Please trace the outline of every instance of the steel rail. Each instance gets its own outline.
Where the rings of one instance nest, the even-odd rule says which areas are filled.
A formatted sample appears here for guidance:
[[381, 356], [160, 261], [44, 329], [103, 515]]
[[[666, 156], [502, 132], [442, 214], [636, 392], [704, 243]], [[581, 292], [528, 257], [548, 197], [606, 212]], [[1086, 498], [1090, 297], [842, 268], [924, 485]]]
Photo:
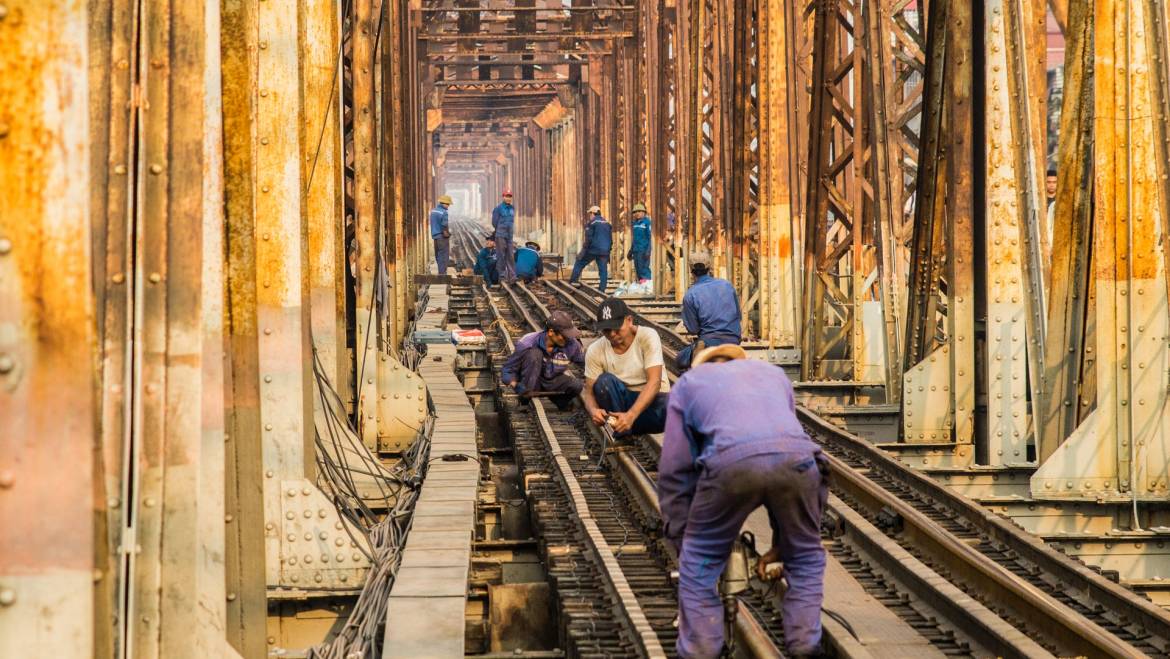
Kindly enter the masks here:
[[[834, 474], [839, 476], [836, 486], [844, 489], [874, 515], [884, 509], [897, 511], [905, 526], [903, 530], [919, 550], [929, 550], [930, 558], [951, 571], [956, 581], [970, 580], [995, 601], [1007, 603], [1022, 615], [1031, 612], [1026, 623], [1067, 648], [1091, 656], [1131, 657], [1145, 654], [1089, 618], [1068, 607], [955, 536], [898, 497], [835, 456], [828, 454]], [[797, 412], [829, 448], [845, 449], [861, 455], [878, 466], [884, 474], [953, 510], [993, 540], [998, 541], [1060, 581], [1092, 599], [1094, 603], [1159, 638], [1170, 641], [1170, 615], [1157, 606], [1045, 545], [1042, 541], [922, 475], [908, 469], [877, 448], [831, 424], [800, 405]], [[601, 292], [586, 286], [583, 293], [555, 283], [552, 288], [568, 298], [584, 298], [590, 290], [599, 297]], [[1011, 634], [1000, 636], [994, 644], [1008, 650]], [[641, 319], [662, 333], [662, 325]], [[667, 331], [671, 338], [682, 340], [677, 334]], [[1016, 656], [1029, 656], [1027, 651]]]

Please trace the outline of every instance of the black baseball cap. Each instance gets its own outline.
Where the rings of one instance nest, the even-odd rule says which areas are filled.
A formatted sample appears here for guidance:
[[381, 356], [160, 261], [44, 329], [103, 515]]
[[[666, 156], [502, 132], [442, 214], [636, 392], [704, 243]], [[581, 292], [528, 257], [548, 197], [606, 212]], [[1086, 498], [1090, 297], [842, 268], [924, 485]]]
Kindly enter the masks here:
[[564, 311], [553, 311], [549, 316], [546, 322], [546, 327], [554, 330], [569, 339], [574, 339], [579, 337], [580, 333], [573, 322], [570, 316]]
[[596, 318], [595, 326], [598, 331], [609, 329], [617, 329], [621, 327], [626, 316], [630, 315], [630, 310], [624, 301], [615, 297], [609, 297], [602, 302], [599, 307]]

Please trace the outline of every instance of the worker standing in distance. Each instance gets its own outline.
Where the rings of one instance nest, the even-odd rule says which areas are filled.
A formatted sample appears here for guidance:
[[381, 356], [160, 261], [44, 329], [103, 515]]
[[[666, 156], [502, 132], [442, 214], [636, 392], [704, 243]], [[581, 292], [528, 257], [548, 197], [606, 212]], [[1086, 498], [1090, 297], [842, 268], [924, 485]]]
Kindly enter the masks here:
[[540, 245], [533, 241], [527, 241], [523, 247], [516, 250], [515, 268], [516, 276], [527, 284], [543, 276], [543, 265], [540, 254]]
[[474, 273], [482, 276], [485, 282], [489, 286], [494, 286], [498, 284], [499, 279], [497, 269], [497, 256], [494, 236], [487, 236], [484, 247], [478, 252], [474, 268]]
[[762, 361], [749, 360], [739, 345], [720, 345], [697, 353], [694, 367], [676, 381], [669, 401], [657, 486], [665, 536], [679, 552], [679, 656], [689, 659], [719, 657], [724, 645], [724, 610], [717, 584], [745, 520], [758, 506], [765, 505], [772, 530], [772, 546], [760, 559], [758, 573], [769, 563], [782, 562], [788, 585], [781, 607], [787, 656], [803, 657], [820, 655], [821, 621], [826, 554], [820, 538], [820, 520], [827, 496], [827, 471], [820, 448], [808, 438], [796, 416], [793, 386], [780, 368]]
[[689, 368], [693, 354], [705, 348], [728, 344], [739, 344], [741, 340], [741, 312], [734, 286], [726, 280], [713, 277], [710, 273], [711, 258], [707, 252], [699, 251], [691, 256], [691, 273], [696, 279], [684, 296], [682, 304], [682, 321], [688, 333], [696, 335], [695, 342], [679, 351], [675, 361], [680, 369]]
[[602, 294], [606, 292], [608, 277], [608, 263], [610, 252], [612, 248], [612, 225], [603, 217], [599, 206], [593, 205], [588, 211], [590, 218], [585, 230], [585, 238], [573, 268], [569, 284], [577, 284], [584, 268], [591, 262], [596, 262], [600, 279], [599, 289]]
[[588, 413], [597, 425], [610, 423], [616, 438], [636, 434], [660, 433], [663, 429], [670, 386], [664, 365], [661, 342], [656, 331], [650, 328], [637, 326], [625, 302], [618, 298], [611, 297], [604, 300], [599, 307], [595, 324], [606, 340], [595, 340], [586, 351], [584, 401]]
[[638, 202], [632, 208], [633, 221], [631, 225], [632, 239], [631, 247], [627, 255], [634, 263], [636, 278], [640, 283], [653, 278], [650, 266], [650, 262], [652, 235], [651, 218], [647, 215], [645, 204]]
[[562, 311], [554, 311], [547, 318], [544, 331], [528, 333], [518, 341], [513, 352], [504, 363], [501, 372], [501, 379], [520, 396], [522, 403], [541, 393], [555, 393], [550, 397], [560, 410], [567, 409], [582, 390], [582, 383], [566, 372], [570, 363], [585, 364], [585, 354], [579, 339], [579, 332], [569, 315]]
[[438, 275], [446, 275], [449, 261], [449, 240], [450, 236], [448, 214], [448, 208], [453, 202], [449, 195], [444, 194], [439, 197], [436, 205], [429, 215], [430, 232], [433, 240]]
[[492, 211], [492, 224], [495, 234], [497, 254], [497, 268], [500, 279], [507, 283], [512, 283], [515, 279], [515, 271], [513, 237], [515, 219], [515, 210], [512, 203], [513, 195], [510, 188], [505, 188], [502, 195], [503, 201]]

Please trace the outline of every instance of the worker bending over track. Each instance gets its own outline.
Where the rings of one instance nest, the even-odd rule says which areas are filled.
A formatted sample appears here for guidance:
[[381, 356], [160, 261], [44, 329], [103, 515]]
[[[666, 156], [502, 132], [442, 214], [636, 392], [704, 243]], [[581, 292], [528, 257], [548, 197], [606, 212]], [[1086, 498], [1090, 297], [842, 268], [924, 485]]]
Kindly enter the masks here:
[[582, 383], [566, 372], [570, 363], [585, 364], [585, 354], [579, 339], [579, 332], [568, 315], [562, 311], [554, 311], [547, 318], [544, 331], [530, 333], [521, 338], [516, 344], [513, 352], [504, 363], [501, 374], [502, 380], [526, 401], [534, 396], [551, 393], [550, 399], [561, 409], [567, 409], [582, 390]]
[[682, 304], [682, 322], [688, 332], [697, 336], [695, 342], [679, 351], [675, 361], [680, 369], [689, 368], [693, 355], [704, 348], [728, 344], [739, 344], [741, 340], [741, 313], [736, 292], [734, 286], [726, 280], [713, 277], [710, 273], [711, 259], [707, 252], [697, 252], [691, 255], [691, 272], [695, 280], [684, 296]]
[[516, 250], [515, 271], [518, 278], [529, 284], [543, 275], [543, 265], [540, 254], [540, 245], [533, 241], [527, 241], [525, 246]]
[[772, 529], [772, 545], [759, 564], [781, 561], [788, 585], [781, 604], [785, 642], [788, 656], [817, 656], [820, 652], [821, 628], [820, 622], [826, 554], [820, 538], [820, 521], [827, 495], [826, 473], [820, 448], [808, 438], [796, 417], [792, 384], [780, 369], [763, 361], [748, 360], [741, 346], [724, 345], [705, 349], [696, 355], [694, 368], [678, 379], [671, 393], [657, 484], [665, 535], [679, 551], [679, 588], [680, 618], [678, 652], [686, 659], [718, 657], [724, 645], [724, 611], [717, 584], [745, 520], [758, 506], [765, 505]]
[[602, 302], [597, 312], [596, 327], [606, 339], [594, 341], [586, 351], [584, 401], [591, 418], [599, 425], [610, 423], [616, 437], [662, 432], [670, 387], [665, 370], [661, 344], [657, 332], [650, 328], [636, 326], [626, 304], [620, 299], [611, 297]]

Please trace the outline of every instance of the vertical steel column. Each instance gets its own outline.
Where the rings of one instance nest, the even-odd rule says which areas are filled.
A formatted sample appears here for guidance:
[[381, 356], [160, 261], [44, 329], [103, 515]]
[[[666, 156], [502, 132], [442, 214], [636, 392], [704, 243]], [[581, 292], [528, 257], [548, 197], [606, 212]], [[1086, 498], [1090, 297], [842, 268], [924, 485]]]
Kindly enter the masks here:
[[299, 42], [303, 113], [300, 145], [307, 228], [311, 334], [314, 348], [325, 372], [336, 389], [349, 379], [349, 366], [345, 343], [345, 260], [342, 173], [340, 19], [337, 5], [329, 0], [308, 0], [299, 4], [300, 22]]
[[794, 127], [790, 125], [789, 106], [802, 91], [789, 87], [792, 54], [788, 26], [793, 19], [789, 0], [760, 0], [758, 11], [759, 64], [758, 71], [759, 119], [759, 246], [757, 279], [758, 291], [759, 337], [770, 346], [796, 347], [800, 330], [800, 313], [798, 263], [794, 250], [796, 217], [792, 203], [795, 177], [791, 167], [791, 154], [797, 147]]
[[[1092, 18], [1093, 48], [1093, 172], [1092, 285], [1096, 295], [1096, 409], [1032, 476], [1032, 495], [1048, 499], [1084, 499], [1134, 501], [1134, 527], [1140, 526], [1138, 499], [1166, 500], [1169, 492], [1170, 418], [1165, 414], [1170, 358], [1166, 344], [1170, 328], [1167, 309], [1166, 264], [1157, 240], [1166, 233], [1167, 219], [1162, 216], [1164, 185], [1158, 178], [1157, 154], [1165, 148], [1158, 142], [1166, 133], [1165, 119], [1164, 68], [1150, 66], [1153, 40], [1168, 38], [1165, 31], [1147, 29], [1165, 15], [1147, 17], [1148, 3], [1097, 0]], [[1070, 30], [1081, 26], [1076, 5], [1070, 12]]]
[[[0, 94], [5, 100], [0, 156], [5, 171], [0, 180], [6, 207], [0, 218], [0, 447], [0, 519], [6, 520], [0, 546], [0, 654], [7, 656], [79, 657], [94, 654], [94, 569], [94, 536], [94, 433], [98, 411], [93, 380], [78, 374], [90, 373], [95, 347], [90, 245], [87, 63], [89, 55], [86, 4], [78, 1], [53, 3], [20, 0], [7, 3], [9, 20], [0, 22]], [[111, 624], [107, 611], [97, 624]]]
[[353, 141], [351, 146], [354, 175], [354, 228], [356, 244], [356, 289], [354, 382], [357, 395], [356, 409], [362, 410], [355, 417], [364, 444], [372, 450], [377, 450], [376, 408], [378, 399], [377, 374], [378, 355], [376, 293], [378, 270], [379, 219], [376, 214], [375, 197], [379, 183], [375, 132], [374, 81], [377, 71], [373, 68], [376, 62], [375, 39], [380, 17], [376, 16], [373, 0], [354, 0], [352, 24], [352, 59], [351, 74], [353, 93]]

